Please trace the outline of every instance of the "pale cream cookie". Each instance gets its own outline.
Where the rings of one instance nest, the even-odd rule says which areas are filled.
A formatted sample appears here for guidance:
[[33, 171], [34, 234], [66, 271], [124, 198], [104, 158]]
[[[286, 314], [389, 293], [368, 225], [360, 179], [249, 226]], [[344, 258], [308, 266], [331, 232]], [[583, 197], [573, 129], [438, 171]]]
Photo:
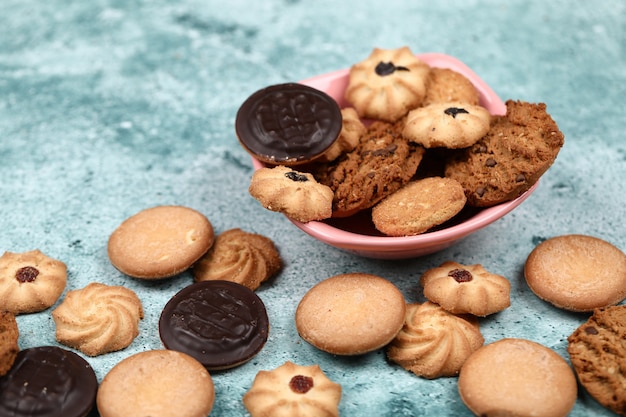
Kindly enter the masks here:
[[63, 262], [49, 257], [39, 250], [34, 250], [20, 253], [5, 252], [0, 258], [0, 300], [2, 300], [2, 309], [17, 314], [38, 312], [47, 309], [55, 303], [65, 288], [67, 280], [67, 267]]
[[483, 345], [484, 339], [480, 331], [479, 321], [474, 317], [467, 315], [462, 316], [449, 313], [436, 304], [429, 302], [421, 304], [408, 304], [406, 318], [403, 328], [387, 347], [387, 355], [389, 359], [417, 375], [429, 379], [444, 377], [456, 376], [466, 359], [475, 351]]
[[316, 162], [329, 162], [334, 160], [344, 153], [349, 152], [355, 149], [359, 142], [360, 137], [368, 130], [361, 120], [354, 108], [350, 107], [346, 107], [341, 110], [342, 118], [342, 128], [338, 138], [322, 156], [318, 158]]
[[472, 314], [476, 316], [486, 316], [504, 310], [510, 306], [510, 282], [505, 277], [489, 272], [481, 264], [469, 265], [463, 265], [456, 262], [446, 261], [438, 267], [427, 270], [420, 278], [420, 282], [424, 290], [424, 296], [429, 300], [440, 305], [446, 310], [456, 314]]
[[374, 48], [368, 58], [351, 66], [349, 74], [349, 81], [345, 94], [345, 98], [357, 111], [360, 117], [394, 122], [406, 115], [409, 110], [419, 106], [422, 102], [426, 93], [426, 82], [430, 67], [414, 55], [407, 46], [395, 49], [386, 49]]
[[60, 343], [79, 350], [89, 356], [96, 356], [126, 348], [135, 338], [139, 333], [139, 323], [144, 315], [142, 304], [137, 295], [131, 290], [122, 286], [110, 286], [98, 283], [91, 283], [82, 289], [69, 291], [61, 304], [51, 313], [56, 326], [56, 338]]
[[291, 219], [305, 223], [310, 221], [330, 218], [332, 214], [333, 192], [328, 186], [318, 183], [310, 173], [296, 171], [288, 167], [278, 165], [271, 168], [266, 167], [256, 170], [253, 175], [249, 187], [249, 193], [267, 209], [273, 211], [280, 212]]
[[252, 417], [261, 417], [265, 416], [280, 417], [334, 417], [339, 416], [338, 406], [341, 398], [342, 390], [341, 385], [332, 381], [326, 376], [318, 365], [303, 366], [287, 361], [276, 369], [269, 371], [262, 370], [258, 372], [250, 389], [243, 397], [244, 405]]
[[433, 103], [439, 103], [460, 102], [472, 105], [478, 105], [480, 101], [480, 94], [471, 81], [462, 74], [449, 68], [443, 68], [431, 67], [427, 80], [426, 87], [426, 95], [421, 106], [426, 106]]

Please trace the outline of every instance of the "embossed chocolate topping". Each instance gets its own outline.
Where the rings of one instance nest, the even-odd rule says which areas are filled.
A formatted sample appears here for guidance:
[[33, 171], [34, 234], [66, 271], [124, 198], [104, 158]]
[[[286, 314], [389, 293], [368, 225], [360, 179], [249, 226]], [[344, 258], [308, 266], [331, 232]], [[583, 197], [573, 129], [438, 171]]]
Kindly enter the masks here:
[[7, 417], [23, 417], [27, 416], [48, 417], [85, 417], [94, 406], [98, 384], [96, 376], [90, 365], [78, 355], [68, 350], [53, 346], [43, 346], [23, 350], [19, 352], [14, 365], [6, 375], [0, 378], [0, 416]]
[[167, 303], [162, 312], [159, 323], [159, 329], [161, 340], [166, 348], [183, 352], [195, 358], [209, 370], [220, 370], [235, 367], [249, 360], [259, 352], [267, 340], [269, 331], [269, 321], [265, 307], [261, 299], [251, 290], [242, 285], [233, 282], [218, 280], [197, 282], [182, 289]]
[[242, 105], [237, 113], [235, 125], [237, 135], [242, 146], [253, 156], [263, 162], [270, 164], [293, 165], [308, 162], [323, 154], [336, 140], [342, 128], [342, 118], [340, 108], [333, 98], [319, 90], [299, 83], [285, 83], [267, 87], [252, 94]]

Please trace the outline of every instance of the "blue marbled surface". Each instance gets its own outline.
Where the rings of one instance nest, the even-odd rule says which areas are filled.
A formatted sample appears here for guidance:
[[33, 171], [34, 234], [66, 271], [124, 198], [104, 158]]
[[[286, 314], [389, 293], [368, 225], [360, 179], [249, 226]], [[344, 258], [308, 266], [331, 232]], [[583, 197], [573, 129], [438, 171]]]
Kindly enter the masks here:
[[[409, 302], [422, 301], [417, 281], [422, 272], [447, 260], [480, 264], [511, 279], [513, 303], [508, 310], [484, 320], [481, 328], [487, 343], [503, 337], [523, 337], [545, 344], [567, 359], [566, 338], [587, 316], [563, 312], [535, 298], [524, 282], [522, 271], [525, 258], [538, 242], [555, 234], [578, 233], [594, 235], [625, 249], [626, 142], [623, 133], [626, 87], [626, 4], [618, 0], [596, 2], [542, 1], [341, 1], [151, 1], [129, 0], [60, 1], [5, 0], [0, 3], [0, 252], [37, 249], [68, 264], [68, 291], [95, 281], [130, 287], [140, 295], [146, 311], [139, 336], [127, 350], [89, 359], [100, 380], [120, 359], [141, 350], [161, 348], [156, 325], [162, 307], [175, 292], [193, 281], [188, 272], [159, 283], [140, 282], [122, 275], [111, 266], [106, 253], [107, 238], [122, 220], [145, 208], [162, 204], [186, 205], [205, 213], [219, 232], [235, 227], [267, 235], [278, 245], [286, 266], [279, 276], [258, 290], [268, 309], [272, 327], [268, 344], [251, 362], [230, 371], [215, 373], [216, 401], [212, 415], [230, 417], [246, 415], [241, 399], [259, 369], [273, 369], [288, 360], [304, 365], [318, 362], [329, 377], [344, 386], [340, 410], [343, 416], [471, 415], [458, 396], [455, 377], [427, 381], [386, 362], [383, 350], [355, 358], [334, 357], [318, 351], [298, 338], [293, 319], [296, 305], [307, 290], [319, 280], [339, 273], [362, 271], [382, 275], [397, 284]], [[445, 251], [418, 259], [391, 261], [363, 259], [323, 245], [293, 227], [283, 216], [262, 209], [246, 192], [252, 169], [249, 157], [238, 144], [233, 127], [236, 110], [249, 94], [266, 85], [303, 79], [346, 67], [365, 58], [373, 47], [392, 48], [406, 45], [416, 52], [442, 52], [457, 57], [471, 68], [502, 97], [544, 103], [567, 137], [565, 146], [535, 193], [514, 212]], [[56, 343], [50, 310], [18, 317], [21, 348]], [[581, 391], [572, 416], [612, 415]]]

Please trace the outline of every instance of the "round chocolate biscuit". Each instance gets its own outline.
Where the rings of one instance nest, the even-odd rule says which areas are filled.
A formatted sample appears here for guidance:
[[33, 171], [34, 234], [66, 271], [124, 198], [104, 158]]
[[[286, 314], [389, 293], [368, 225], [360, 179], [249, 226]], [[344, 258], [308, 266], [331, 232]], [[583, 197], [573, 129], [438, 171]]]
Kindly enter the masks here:
[[324, 92], [302, 84], [294, 83], [286, 83], [269, 86], [254, 93], [242, 104], [237, 113], [235, 126], [237, 135], [242, 146], [253, 156], [263, 162], [274, 165], [295, 165], [308, 162], [322, 155], [336, 140], [341, 132], [342, 124], [341, 110], [335, 100]]
[[19, 352], [13, 366], [7, 374], [0, 378], [0, 416], [24, 417], [28, 416], [47, 417], [85, 417], [94, 406], [98, 384], [96, 376], [90, 365], [81, 357], [73, 352], [54, 346], [43, 346], [26, 349]]
[[266, 342], [269, 334], [269, 321], [265, 307], [262, 301], [253, 291], [238, 283], [221, 280], [213, 280], [199, 282], [185, 287], [170, 299], [162, 311], [159, 322], [160, 338], [167, 349], [183, 352], [195, 358], [209, 370], [220, 370], [232, 368], [248, 361], [260, 351]]

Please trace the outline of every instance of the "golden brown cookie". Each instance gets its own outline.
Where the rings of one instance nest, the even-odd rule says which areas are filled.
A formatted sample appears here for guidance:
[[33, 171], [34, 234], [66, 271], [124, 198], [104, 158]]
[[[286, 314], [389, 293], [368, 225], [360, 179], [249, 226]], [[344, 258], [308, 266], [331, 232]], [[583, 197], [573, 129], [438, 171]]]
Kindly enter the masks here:
[[60, 343], [79, 350], [89, 356], [96, 356], [126, 348], [135, 338], [139, 333], [139, 323], [144, 315], [143, 309], [140, 299], [132, 290], [122, 286], [110, 286], [98, 283], [91, 283], [81, 289], [69, 291], [61, 304], [51, 313], [56, 326], [56, 338]]
[[535, 247], [526, 260], [524, 272], [527, 284], [538, 297], [560, 308], [581, 312], [616, 304], [626, 298], [626, 254], [610, 243], [596, 237], [573, 234], [553, 237], [544, 241]]
[[573, 366], [581, 384], [599, 403], [622, 416], [626, 416], [626, 305], [619, 305], [594, 310], [591, 317], [568, 337], [568, 352]]
[[316, 220], [322, 220], [331, 217], [332, 213], [333, 192], [328, 186], [318, 183], [311, 173], [300, 172], [284, 166], [277, 166], [270, 168], [260, 168], [253, 173], [249, 187], [249, 193], [267, 209], [273, 211], [280, 212], [291, 219], [304, 223]]
[[63, 262], [49, 257], [37, 249], [21, 253], [5, 252], [0, 258], [0, 300], [2, 300], [2, 309], [17, 314], [38, 312], [47, 309], [55, 303], [62, 293], [66, 285], [67, 279], [67, 267]]
[[360, 137], [364, 134], [367, 129], [359, 117], [355, 109], [351, 107], [341, 109], [342, 119], [342, 128], [338, 138], [324, 154], [315, 161], [318, 162], [329, 162], [334, 160], [344, 153], [352, 151], [358, 144]]
[[462, 186], [456, 181], [448, 178], [436, 177], [430, 177], [410, 182], [377, 204], [372, 210], [372, 219], [376, 229], [389, 236], [406, 236], [420, 234], [451, 219], [461, 211], [465, 205], [466, 199]]
[[483, 345], [484, 339], [480, 331], [479, 321], [474, 317], [468, 315], [462, 316], [449, 313], [436, 304], [429, 302], [407, 305], [406, 319], [403, 328], [387, 347], [387, 355], [389, 359], [416, 375], [430, 379], [445, 377], [456, 376], [464, 362], [472, 353]]
[[444, 103], [434, 103], [411, 110], [408, 114], [405, 126], [402, 133], [407, 139], [428, 148], [434, 148], [438, 147], [450, 149], [457, 149], [469, 147], [478, 141], [489, 131], [491, 115], [484, 107], [460, 102], [448, 102]]
[[458, 381], [459, 393], [463, 402], [476, 416], [529, 416], [562, 417], [567, 416], [575, 404], [577, 396], [577, 386], [576, 379], [572, 370], [565, 360], [552, 350], [533, 341], [509, 338], [500, 340], [484, 346], [473, 353], [462, 366]]
[[357, 111], [360, 117], [394, 122], [400, 119], [410, 110], [420, 105], [426, 93], [426, 82], [430, 67], [414, 55], [407, 46], [395, 49], [386, 49], [374, 48], [368, 58], [354, 65], [350, 68], [348, 85], [345, 94], [345, 98]]
[[157, 416], [162, 417], [207, 417], [212, 410], [215, 398], [215, 390], [211, 375], [199, 362], [188, 355], [181, 352], [170, 350], [151, 350], [138, 353], [124, 359], [113, 367], [102, 380], [97, 393], [97, 407], [101, 417]]
[[426, 86], [426, 94], [423, 101], [422, 106], [426, 106], [433, 103], [442, 103], [459, 102], [471, 105], [478, 105], [480, 98], [479, 92], [470, 80], [460, 73], [448, 68], [443, 68], [431, 67], [428, 76]]
[[446, 163], [445, 175], [458, 181], [463, 185], [470, 205], [478, 207], [488, 207], [516, 198], [533, 186], [544, 172], [552, 165], [564, 143], [564, 136], [553, 119], [546, 111], [546, 106], [543, 102], [538, 104], [509, 100], [506, 103], [507, 111], [505, 116], [493, 116], [489, 130], [486, 135], [473, 145], [453, 153]]
[[111, 235], [108, 242], [108, 253], [111, 263], [121, 272], [132, 277], [142, 279], [160, 279], [170, 277], [185, 271], [211, 247], [214, 241], [214, 233], [212, 225], [203, 214], [191, 208], [180, 206], [155, 206], [141, 211], [125, 220]]
[[282, 261], [278, 250], [272, 240], [262, 235], [248, 232], [237, 228], [228, 230], [218, 235], [213, 246], [193, 267], [193, 273], [195, 281], [218, 280], [224, 280], [236, 282], [254, 291], [265, 281], [276, 274], [282, 268]]
[[455, 314], [471, 314], [477, 316], [486, 316], [504, 310], [510, 306], [510, 282], [505, 277], [489, 272], [481, 264], [463, 265], [456, 262], [448, 261], [438, 267], [427, 270], [420, 278], [420, 282], [424, 290], [424, 296], [429, 300], [440, 305], [444, 309]]
[[243, 402], [251, 417], [261, 417], [265, 416], [280, 417], [339, 417], [338, 407], [342, 392], [341, 385], [332, 381], [326, 376], [318, 365], [303, 366], [287, 361], [276, 369], [269, 371], [262, 370], [258, 372], [251, 387], [243, 397]]
[[303, 339], [319, 349], [336, 355], [356, 355], [366, 353], [383, 347], [393, 339], [403, 326], [406, 308], [404, 297], [396, 286], [382, 277], [364, 273], [347, 273], [328, 278], [315, 285], [307, 292], [298, 305], [295, 317], [297, 330]]
[[17, 322], [13, 313], [6, 311], [0, 311], [0, 377], [6, 374], [11, 368], [16, 358], [19, 351], [18, 341], [19, 333]]
[[334, 191], [333, 208], [333, 217], [345, 217], [350, 216], [362, 210], [370, 208], [386, 197], [399, 189], [411, 179], [417, 170], [425, 150], [422, 146], [409, 143], [401, 134], [404, 123], [400, 122], [393, 124], [382, 122], [373, 122], [368, 128], [367, 132], [361, 137], [360, 142], [354, 150], [338, 160], [333, 164], [327, 165], [316, 171], [315, 175], [321, 183], [328, 185]]

